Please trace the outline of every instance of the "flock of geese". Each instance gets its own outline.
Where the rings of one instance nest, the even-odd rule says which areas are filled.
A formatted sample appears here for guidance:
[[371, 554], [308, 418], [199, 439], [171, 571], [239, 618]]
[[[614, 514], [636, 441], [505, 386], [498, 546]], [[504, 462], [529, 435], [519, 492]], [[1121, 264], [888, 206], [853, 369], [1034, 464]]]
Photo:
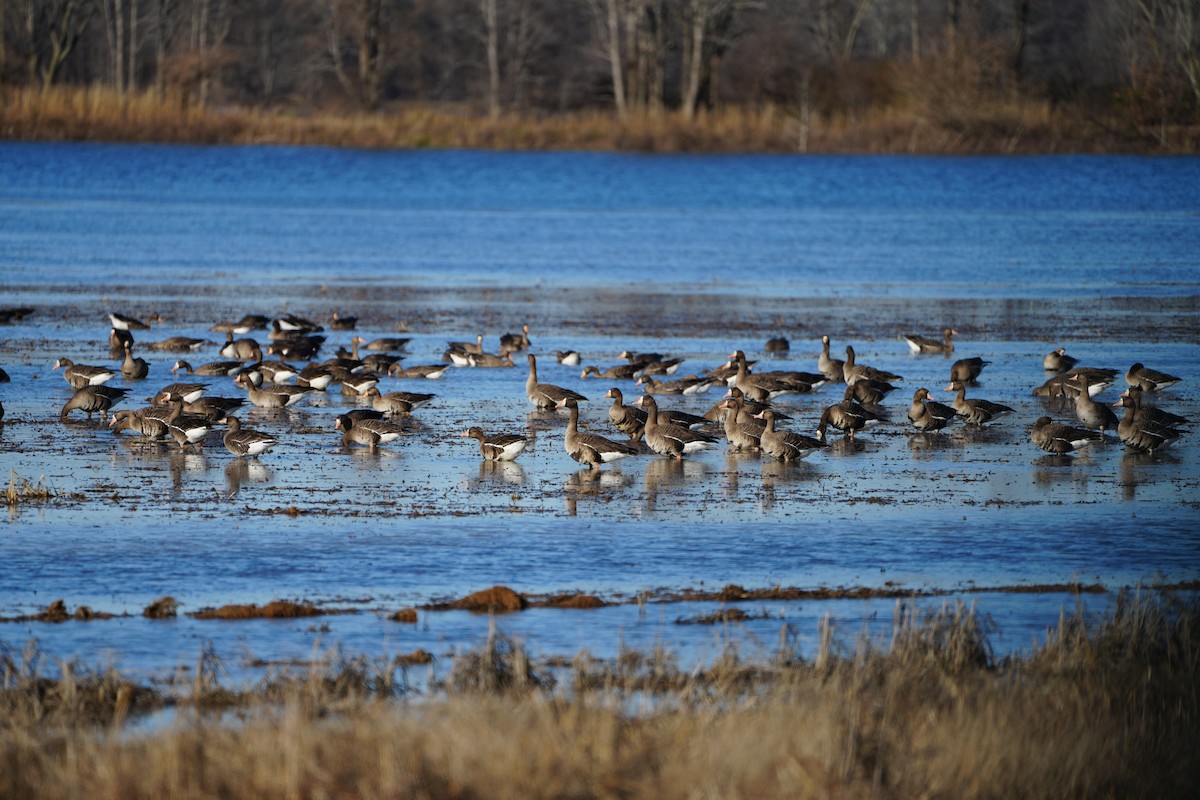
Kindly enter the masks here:
[[[227, 426], [221, 441], [233, 456], [255, 458], [279, 444], [277, 436], [244, 426], [235, 413], [247, 403], [263, 408], [286, 408], [334, 386], [368, 406], [350, 410], [335, 419], [344, 446], [385, 447], [409, 432], [402, 421], [436, 395], [379, 388], [384, 378], [438, 379], [453, 365], [468, 367], [514, 367], [513, 354], [526, 352], [525, 396], [537, 409], [564, 409], [570, 414], [562, 444], [572, 459], [596, 470], [604, 464], [648, 451], [680, 460], [724, 440], [730, 450], [755, 451], [782, 461], [797, 460], [826, 447], [830, 428], [849, 438], [885, 419], [881, 406], [903, 376], [857, 362], [853, 346], [846, 346], [844, 360], [832, 357], [830, 337], [824, 335], [816, 372], [761, 370], [738, 349], [727, 363], [698, 375], [675, 377], [682, 361], [657, 353], [622, 352], [624, 362], [605, 369], [584, 367], [580, 379], [633, 380], [643, 394], [628, 405], [620, 388], [609, 388], [607, 420], [620, 439], [580, 430], [580, 404], [588, 399], [579, 392], [539, 380], [536, 356], [530, 352], [529, 326], [500, 338], [498, 353], [485, 352], [483, 335], [472, 342], [449, 342], [441, 363], [405, 367], [401, 363], [409, 338], [387, 337], [368, 341], [356, 335], [330, 359], [315, 360], [325, 341], [322, 326], [291, 314], [271, 319], [257, 314], [211, 327], [227, 336], [218, 360], [195, 366], [180, 358], [171, 372], [230, 379], [245, 393], [235, 397], [208, 396], [209, 383], [174, 382], [154, 393], [145, 407], [110, 412], [131, 390], [104, 385], [119, 374], [132, 381], [148, 378], [150, 365], [135, 355], [134, 331], [149, 329], [148, 322], [112, 312], [109, 344], [120, 367], [85, 365], [60, 357], [53, 366], [76, 391], [59, 412], [65, 422], [73, 412], [100, 416], [116, 434], [126, 430], [151, 440], [174, 440], [181, 448], [200, 447], [217, 424]], [[1062, 455], [1107, 439], [1111, 433], [1132, 450], [1155, 451], [1177, 440], [1190, 420], [1152, 405], [1145, 397], [1178, 384], [1180, 378], [1136, 363], [1123, 376], [1128, 387], [1111, 407], [1095, 398], [1118, 379], [1118, 370], [1082, 366], [1060, 347], [1045, 356], [1043, 366], [1049, 378], [1032, 392], [1036, 397], [1057, 398], [1075, 417], [1063, 423], [1042, 415], [1031, 427], [1031, 442], [1046, 452]], [[967, 394], [989, 362], [977, 357], [953, 361], [946, 390], [956, 394], [950, 405], [935, 401], [926, 387], [916, 388], [906, 415], [912, 429], [926, 434], [944, 430], [956, 422], [978, 428], [1015, 411], [1011, 407]], [[778, 426], [791, 418], [771, 403], [783, 395], [812, 393], [826, 384], [844, 384], [841, 400], [823, 408], [813, 437]], [[512, 461], [524, 451], [530, 440], [514, 433], [490, 433], [475, 425], [460, 435], [476, 440], [483, 460]], [[716, 386], [726, 392], [704, 416], [659, 407], [657, 396], [698, 394]], [[952, 355], [956, 331], [946, 327], [940, 337], [904, 336], [913, 353]], [[175, 336], [144, 346], [162, 351], [195, 352], [209, 344], [205, 340]], [[335, 314], [330, 325], [336, 330], [355, 330], [356, 319]], [[556, 351], [553, 355], [561, 365], [580, 366], [579, 353]], [[766, 344], [769, 352], [787, 351], [788, 341], [776, 337]], [[267, 348], [248, 335], [267, 330]], [[1112, 407], [1123, 407], [1120, 419]]]

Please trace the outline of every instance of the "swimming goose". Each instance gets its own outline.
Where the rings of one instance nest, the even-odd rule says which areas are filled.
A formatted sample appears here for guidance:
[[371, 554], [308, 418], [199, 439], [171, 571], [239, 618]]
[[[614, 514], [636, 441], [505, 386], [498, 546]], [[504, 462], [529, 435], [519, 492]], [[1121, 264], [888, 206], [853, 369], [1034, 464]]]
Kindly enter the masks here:
[[260, 330], [265, 329], [269, 321], [267, 317], [260, 315], [247, 314], [240, 320], [236, 322], [223, 321], [212, 326], [210, 330], [216, 332], [222, 332], [243, 335], [253, 330]]
[[662, 353], [641, 353], [633, 351], [622, 351], [618, 357], [626, 359], [628, 363], [637, 365], [640, 368], [652, 363], [664, 361], [665, 357]]
[[830, 337], [827, 335], [822, 335], [822, 350], [818, 358], [818, 371], [822, 374], [829, 380], [836, 383], [844, 381], [844, 361], [832, 358], [830, 352]]
[[401, 379], [427, 379], [436, 380], [442, 378], [448, 369], [447, 365], [442, 364], [432, 365], [416, 365], [405, 367], [396, 363], [389, 371], [389, 376]]
[[846, 359], [843, 363], [843, 380], [847, 383], [852, 383], [863, 378], [888, 382], [902, 380], [902, 376], [866, 365], [856, 363], [856, 355], [853, 346], [846, 346]]
[[480, 333], [475, 342], [457, 341], [452, 341], [448, 343], [446, 352], [443, 356], [445, 360], [451, 360], [448, 355], [455, 353], [464, 357], [470, 354], [479, 354], [484, 352], [483, 343], [483, 337]]
[[966, 384], [959, 382], [951, 382], [945, 390], [956, 392], [956, 396], [951, 405], [959, 417], [963, 418], [966, 424], [974, 426], [981, 426], [1004, 414], [1012, 413], [1014, 409], [1005, 405], [979, 398], [966, 399]]
[[568, 397], [564, 401], [564, 405], [569, 411], [570, 415], [564, 440], [564, 448], [570, 457], [577, 462], [589, 465], [591, 469], [598, 470], [603, 463], [607, 463], [630, 456], [637, 455], [639, 451], [630, 445], [610, 440], [596, 434], [578, 431], [579, 408], [577, 399]]
[[340, 415], [335, 422], [335, 428], [343, 431], [342, 443], [344, 448], [349, 448], [352, 443], [365, 446], [372, 450], [379, 446], [387, 444], [406, 434], [405, 429], [396, 423], [383, 419], [362, 418], [357, 420], [349, 415]]
[[205, 384], [187, 383], [172, 383], [161, 389], [148, 401], [155, 405], [168, 405], [176, 399], [179, 399], [186, 403], [194, 402], [204, 395], [208, 388]]
[[146, 345], [150, 349], [158, 351], [191, 352], [197, 350], [209, 343], [202, 339], [182, 336], [173, 336], [163, 340], [150, 343]]
[[1089, 429], [1097, 429], [1102, 432], [1116, 428], [1119, 422], [1115, 413], [1107, 406], [1096, 402], [1091, 396], [1088, 376], [1084, 373], [1075, 375], [1071, 378], [1081, 386], [1074, 399], [1074, 408], [1076, 416], [1083, 426]]
[[643, 395], [634, 403], [646, 411], [647, 416], [643, 432], [646, 443], [654, 452], [681, 460], [685, 454], [691, 454], [704, 449], [717, 441], [714, 437], [687, 427], [660, 421], [657, 404], [651, 395]]
[[462, 437], [468, 437], [478, 440], [480, 452], [484, 459], [490, 461], [513, 461], [525, 448], [528, 444], [527, 438], [514, 434], [494, 434], [488, 437], [479, 426], [474, 426], [459, 435]]
[[577, 401], [586, 401], [587, 398], [576, 392], [551, 384], [539, 383], [537, 379], [536, 364], [536, 357], [532, 354], [528, 354], [527, 359], [529, 366], [529, 373], [526, 383], [526, 394], [531, 403], [540, 409], [563, 407], [568, 399], [573, 399]]
[[1141, 392], [1130, 392], [1121, 396], [1116, 403], [1125, 407], [1125, 413], [1117, 427], [1117, 435], [1124, 444], [1131, 449], [1151, 452], [1168, 446], [1182, 435], [1182, 431], [1163, 424], [1143, 414]]
[[375, 388], [380, 380], [379, 376], [372, 373], [364, 373], [360, 374], [347, 374], [341, 375], [341, 392], [344, 396], [357, 397], [366, 396], [368, 392]]
[[942, 330], [943, 339], [930, 338], [915, 334], [907, 334], [903, 336], [913, 353], [950, 353], [955, 349], [951, 337], [959, 333], [949, 327]]
[[554, 354], [558, 363], [568, 366], [579, 366], [581, 362], [581, 355], [576, 351], [570, 350], [568, 351], [555, 351]]
[[226, 358], [234, 358], [246, 361], [260, 361], [263, 355], [261, 347], [254, 339], [247, 338], [235, 340], [231, 330], [227, 335], [227, 343], [220, 349], [219, 354]]
[[639, 366], [634, 364], [627, 363], [615, 365], [602, 371], [596, 366], [589, 366], [584, 369], [581, 374], [581, 379], [586, 379], [591, 375], [606, 379], [629, 380], [634, 378], [639, 370]]
[[[745, 401], [743, 396], [729, 397], [721, 401], [721, 405], [727, 409], [724, 421], [724, 429], [728, 446], [731, 451], [756, 450], [761, 448], [761, 437], [766, 425], [755, 422], [738, 422], [739, 412], [744, 409]], [[763, 409], [764, 412], [770, 409]], [[772, 425], [774, 420], [772, 415]]]
[[100, 413], [102, 420], [107, 421], [107, 413], [113, 405], [121, 401], [129, 390], [99, 385], [84, 385], [76, 390], [72, 396], [66, 403], [60, 413], [60, 419], [65, 421], [71, 411], [77, 410], [85, 412], [90, 421], [94, 413]]
[[405, 349], [411, 341], [411, 338], [395, 337], [382, 337], [367, 341], [359, 337], [355, 337], [363, 346], [367, 351], [399, 351]]
[[132, 343], [126, 343], [123, 348], [125, 354], [121, 369], [122, 375], [127, 379], [136, 380], [146, 378], [149, 372], [149, 365], [143, 358], [134, 358], [132, 354]]
[[1161, 391], [1180, 382], [1181, 378], [1146, 367], [1139, 362], [1132, 365], [1126, 375], [1126, 383], [1131, 386], [1136, 386], [1147, 392]]
[[230, 453], [239, 458], [244, 456], [255, 457], [267, 451], [278, 443], [277, 439], [269, 435], [253, 429], [241, 427], [240, 420], [234, 416], [225, 416], [222, 421], [230, 427], [223, 437], [223, 443]]
[[178, 444], [181, 450], [185, 448], [187, 444], [196, 444], [202, 451], [204, 438], [212, 428], [212, 423], [205, 417], [183, 412], [183, 400], [175, 399], [169, 406], [171, 410], [166, 419], [168, 431]]
[[770, 409], [766, 409], [757, 415], [765, 421], [765, 427], [760, 436], [762, 453], [783, 461], [799, 460], [817, 450], [828, 446], [823, 440], [806, 436], [790, 431], [776, 431], [775, 426], [775, 413]]
[[991, 363], [979, 357], [958, 359], [952, 366], [950, 372], [950, 382], [957, 382], [969, 385], [974, 385], [983, 368]]
[[235, 378], [236, 383], [246, 388], [251, 403], [262, 408], [281, 408], [291, 406], [298, 402], [311, 390], [307, 388], [285, 384], [267, 383], [260, 387], [256, 386], [249, 374], [244, 373]]
[[681, 358], [668, 358], [639, 363], [637, 370], [642, 376], [663, 375], [674, 375], [685, 359]]
[[104, 383], [115, 377], [116, 372], [108, 368], [81, 364], [77, 364], [67, 358], [60, 358], [53, 364], [52, 371], [64, 367], [63, 377], [72, 387], [77, 389], [87, 386], [96, 386]]
[[372, 387], [366, 391], [365, 396], [372, 398], [372, 407], [387, 414], [398, 415], [408, 415], [416, 408], [427, 403], [437, 396], [432, 394], [424, 394], [396, 391], [382, 394], [377, 387]]
[[922, 387], [917, 389], [914, 394], [908, 415], [909, 420], [916, 429], [922, 432], [940, 431], [951, 423], [956, 415], [956, 409], [931, 399], [928, 389]]
[[1066, 354], [1065, 348], [1060, 347], [1046, 355], [1043, 360], [1043, 367], [1045, 371], [1062, 372], [1069, 370], [1078, 364], [1078, 359]]
[[631, 441], [635, 441], [642, 436], [646, 417], [645, 410], [624, 405], [623, 400], [623, 395], [620, 389], [614, 387], [604, 394], [604, 398], [612, 398], [613, 402], [608, 411], [608, 417], [610, 422], [618, 431], [627, 435]]
[[148, 324], [137, 319], [120, 313], [109, 313], [112, 328], [125, 331], [134, 330], [148, 330], [150, 326]]
[[180, 359], [172, 366], [171, 373], [182, 371], [186, 374], [190, 374], [206, 376], [231, 376], [243, 368], [243, 362], [237, 361], [223, 361], [209, 362], [198, 367], [193, 367], [188, 361]]
[[1049, 416], [1042, 416], [1035, 422], [1031, 431], [1031, 441], [1044, 451], [1056, 454], [1065, 454], [1098, 441], [1103, 441], [1103, 434], [1096, 432], [1073, 427], [1053, 422]]
[[530, 345], [530, 341], [528, 336], [529, 330], [528, 324], [523, 324], [520, 334], [507, 333], [500, 337], [500, 350], [519, 351], [527, 349]]

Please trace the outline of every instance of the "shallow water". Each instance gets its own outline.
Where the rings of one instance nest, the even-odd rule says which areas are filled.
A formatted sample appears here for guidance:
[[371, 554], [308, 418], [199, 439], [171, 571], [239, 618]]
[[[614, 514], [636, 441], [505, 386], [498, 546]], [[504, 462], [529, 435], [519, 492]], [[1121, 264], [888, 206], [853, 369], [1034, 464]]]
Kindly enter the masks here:
[[[652, 157], [576, 154], [390, 153], [296, 149], [0, 144], [0, 306], [35, 305], [37, 313], [0, 331], [0, 364], [13, 378], [0, 389], [7, 416], [0, 437], [0, 466], [49, 483], [61, 497], [11, 508], [1, 534], [0, 617], [32, 613], [56, 599], [135, 617], [86, 623], [0, 625], [0, 640], [39, 639], [50, 652], [161, 673], [191, 660], [208, 639], [227, 657], [308, 658], [316, 640], [371, 654], [424, 647], [441, 656], [479, 641], [488, 622], [463, 612], [426, 613], [417, 628], [385, 621], [386, 612], [503, 583], [531, 595], [581, 590], [624, 601], [647, 592], [652, 602], [587, 611], [530, 610], [500, 621], [544, 655], [664, 642], [698, 659], [728, 640], [773, 646], [784, 621], [815, 641], [817, 619], [828, 611], [853, 636], [864, 619], [890, 620], [893, 600], [765, 603], [765, 618], [718, 631], [673, 623], [718, 604], [655, 604], [660, 595], [688, 587], [905, 587], [921, 591], [1099, 582], [1110, 588], [1200, 578], [1195, 435], [1156, 455], [1135, 455], [1114, 442], [1071, 457], [1048, 457], [1028, 441], [1028, 426], [1044, 412], [1068, 422], [1072, 414], [1029, 396], [1044, 379], [1040, 357], [1059, 344], [1087, 364], [1124, 370], [1136, 360], [1185, 378], [1156, 401], [1196, 419], [1200, 328], [1200, 159], [1053, 158], [979, 159]], [[717, 366], [737, 347], [770, 368], [815, 370], [820, 334], [905, 378], [885, 404], [894, 421], [788, 467], [718, 447], [681, 463], [643, 455], [589, 474], [562, 452], [563, 414], [533, 411], [524, 395], [525, 369], [453, 369], [442, 381], [384, 381], [383, 388], [436, 393], [437, 399], [416, 412], [413, 435], [376, 453], [341, 450], [332, 419], [355, 402], [331, 392], [284, 411], [245, 410], [240, 416], [283, 442], [262, 460], [236, 463], [213, 436], [204, 452], [182, 453], [56, 416], [71, 390], [50, 366], [58, 356], [109, 366], [107, 311], [165, 316], [139, 343], [179, 334], [212, 339], [190, 362], [218, 359], [213, 322], [247, 313], [356, 314], [368, 340], [408, 324], [408, 364], [437, 362], [447, 341], [497, 336], [529, 321], [541, 379], [583, 391], [589, 429], [616, 437], [603, 417], [609, 385], [554, 362], [553, 350], [575, 349], [603, 369], [628, 348], [685, 356], [684, 373]], [[983, 355], [992, 362], [971, 394], [1014, 406], [1016, 413], [982, 429], [918, 437], [900, 422], [917, 385], [943, 392], [951, 358], [910, 355], [898, 334], [950, 324], [960, 331], [955, 357]], [[275, 622], [143, 621], [139, 610], [164, 593], [181, 599], [184, 609], [294, 597], [363, 611], [355, 615]], [[1061, 593], [966, 594], [1000, 621], [999, 648], [1023, 648], [1074, 599]], [[517, 463], [487, 466], [459, 432], [475, 423], [534, 439]], [[130, 396], [141, 398], [174, 379], [211, 382], [213, 394], [238, 395], [229, 379], [172, 378], [175, 355], [141, 350], [152, 371]], [[782, 400], [797, 429], [811, 433], [821, 409], [841, 396], [829, 387]], [[701, 414], [719, 399], [718, 392], [659, 402]], [[761, 343], [781, 333], [793, 342], [787, 358], [767, 357]], [[354, 334], [327, 330], [326, 356]], [[1102, 610], [1111, 594], [1085, 600]]]

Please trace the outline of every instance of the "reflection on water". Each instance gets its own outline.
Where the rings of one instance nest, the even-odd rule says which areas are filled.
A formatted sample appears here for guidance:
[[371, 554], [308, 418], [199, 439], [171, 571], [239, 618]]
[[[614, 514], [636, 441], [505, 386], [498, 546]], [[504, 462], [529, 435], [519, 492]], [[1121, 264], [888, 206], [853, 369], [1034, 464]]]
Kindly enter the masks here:
[[1126, 449], [1122, 456], [1118, 469], [1118, 483], [1121, 488], [1122, 499], [1126, 501], [1134, 500], [1138, 486], [1142, 483], [1153, 481], [1155, 466], [1160, 465], [1173, 466], [1179, 464], [1179, 457], [1167, 451], [1148, 452]]
[[777, 500], [777, 490], [790, 484], [805, 482], [815, 479], [819, 474], [819, 470], [806, 460], [802, 460], [786, 462], [774, 459], [763, 461], [761, 468], [761, 484], [762, 488], [761, 505], [764, 510], [769, 510], [775, 507]]
[[633, 478], [617, 469], [606, 469], [594, 470], [585, 468], [572, 473], [564, 483], [564, 497], [568, 514], [574, 516], [577, 512], [577, 501], [583, 499], [611, 499], [612, 493], [632, 485]]
[[172, 448], [168, 456], [168, 463], [173, 489], [171, 495], [173, 499], [179, 499], [181, 491], [184, 487], [185, 480], [195, 480], [202, 476], [208, 469], [208, 457], [202, 452], [194, 452]]
[[244, 483], [266, 483], [271, 481], [273, 477], [272, 470], [265, 464], [255, 458], [235, 458], [225, 467], [226, 486], [227, 484], [226, 500], [232, 500], [236, 498]]
[[523, 486], [527, 480], [524, 468], [518, 463], [514, 461], [499, 461], [481, 460], [478, 465], [477, 477], [463, 476], [467, 488], [473, 490], [488, 486]]
[[1073, 454], [1048, 454], [1033, 460], [1033, 483], [1040, 488], [1056, 491], [1066, 488], [1071, 490], [1071, 495], [1080, 496], [1086, 493], [1089, 477], [1089, 470], [1094, 466], [1086, 449]]
[[852, 439], [844, 437], [843, 438], [828, 440], [829, 446], [822, 452], [831, 456], [840, 457], [852, 456], [868, 452], [876, 447], [861, 438]]
[[367, 473], [380, 472], [383, 468], [396, 466], [402, 458], [400, 452], [387, 446], [380, 446], [373, 449], [360, 446], [352, 446], [337, 451], [348, 456], [350, 463], [356, 470]]
[[679, 460], [668, 457], [661, 457], [650, 460], [646, 467], [644, 477], [644, 491], [645, 509], [650, 512], [656, 509], [660, 491], [669, 494], [681, 490], [686, 482], [702, 480], [706, 477], [708, 469], [705, 463], [687, 459]]
[[934, 458], [949, 450], [959, 446], [950, 434], [941, 432], [935, 433], [920, 432], [909, 434], [908, 446], [914, 458], [918, 460], [926, 460]]

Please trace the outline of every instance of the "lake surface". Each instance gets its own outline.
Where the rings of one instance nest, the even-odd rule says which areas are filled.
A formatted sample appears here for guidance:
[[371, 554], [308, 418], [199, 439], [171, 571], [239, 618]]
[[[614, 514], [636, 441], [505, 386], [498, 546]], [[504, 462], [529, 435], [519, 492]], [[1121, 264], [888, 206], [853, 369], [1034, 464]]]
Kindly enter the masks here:
[[[593, 611], [531, 610], [499, 620], [540, 655], [611, 654], [621, 645], [667, 645], [694, 661], [712, 657], [731, 640], [748, 650], [773, 648], [787, 625], [808, 652], [827, 613], [848, 637], [890, 624], [894, 599], [743, 603], [755, 619], [722, 629], [674, 622], [720, 608], [719, 602], [659, 603], [682, 589], [862, 587], [938, 591], [925, 605], [963, 597], [996, 619], [998, 650], [1024, 649], [1078, 599], [1064, 591], [975, 591], [1089, 582], [1117, 588], [1200, 579], [1200, 465], [1194, 433], [1160, 454], [1129, 453], [1116, 441], [1071, 457], [1049, 457], [1029, 443], [1028, 428], [1042, 413], [1070, 423], [1072, 412], [1033, 397], [1044, 353], [1061, 345], [1087, 365], [1126, 370], [1136, 360], [1184, 378], [1154, 400], [1175, 413], [1200, 419], [1200, 160], [1097, 157], [983, 158], [652, 156], [0, 143], [0, 153], [0, 306], [35, 306], [36, 313], [0, 330], [0, 364], [13, 380], [1, 386], [0, 472], [45, 480], [61, 497], [11, 507], [0, 531], [0, 617], [34, 613], [56, 599], [133, 617], [91, 622], [0, 624], [0, 640], [18, 647], [32, 636], [50, 653], [162, 676], [193, 660], [206, 641], [232, 661], [304, 659], [329, 644], [372, 655], [423, 647], [442, 657], [480, 641], [488, 620], [465, 612], [423, 612], [417, 627], [387, 621], [389, 612], [502, 584], [533, 596], [584, 590], [622, 603]], [[815, 370], [821, 334], [831, 335], [837, 357], [852, 343], [860, 360], [905, 376], [885, 403], [891, 422], [790, 466], [716, 447], [680, 463], [645, 454], [589, 474], [562, 451], [563, 414], [534, 411], [524, 396], [524, 369], [454, 369], [440, 381], [384, 379], [380, 387], [438, 395], [414, 414], [414, 434], [378, 452], [343, 451], [332, 420], [360, 402], [332, 391], [283, 411], [243, 410], [240, 417], [282, 442], [259, 462], [234, 462], [214, 433], [203, 453], [145, 444], [95, 424], [58, 422], [71, 389], [50, 366], [60, 357], [109, 366], [107, 312], [164, 316], [138, 343], [184, 334], [213, 342], [187, 357], [194, 365], [220, 358], [216, 320], [293, 312], [327, 325], [334, 311], [358, 316], [360, 336], [411, 336], [404, 364], [438, 363], [448, 340], [496, 339], [527, 321], [541, 379], [585, 393], [584, 425], [611, 438], [602, 395], [613, 384], [635, 399], [634, 382], [585, 380], [551, 354], [572, 348], [603, 370], [628, 349], [685, 357], [682, 373], [714, 368], [740, 347], [764, 369]], [[947, 324], [960, 330], [955, 354], [991, 360], [971, 395], [1012, 405], [1015, 413], [983, 429], [914, 436], [903, 418], [914, 389], [927, 385], [943, 401], [951, 357], [910, 355], [900, 333], [933, 334]], [[169, 593], [189, 612], [205, 606], [299, 598], [360, 612], [305, 621], [144, 621], [141, 608]], [[459, 433], [473, 424], [532, 437], [520, 460], [493, 469]], [[211, 394], [240, 395], [229, 379], [172, 377], [176, 354], [139, 349], [151, 375], [134, 386], [126, 409], [174, 379], [208, 382]], [[811, 434], [822, 407], [840, 399], [840, 385], [780, 399], [795, 429]], [[716, 389], [703, 396], [660, 398], [660, 405], [703, 413], [721, 397]], [[783, 334], [793, 346], [783, 358], [763, 353], [763, 342]], [[323, 359], [355, 333], [327, 330]], [[1111, 592], [1083, 598], [1098, 613], [1112, 600]], [[1111, 404], [1123, 384], [1100, 395]]]

